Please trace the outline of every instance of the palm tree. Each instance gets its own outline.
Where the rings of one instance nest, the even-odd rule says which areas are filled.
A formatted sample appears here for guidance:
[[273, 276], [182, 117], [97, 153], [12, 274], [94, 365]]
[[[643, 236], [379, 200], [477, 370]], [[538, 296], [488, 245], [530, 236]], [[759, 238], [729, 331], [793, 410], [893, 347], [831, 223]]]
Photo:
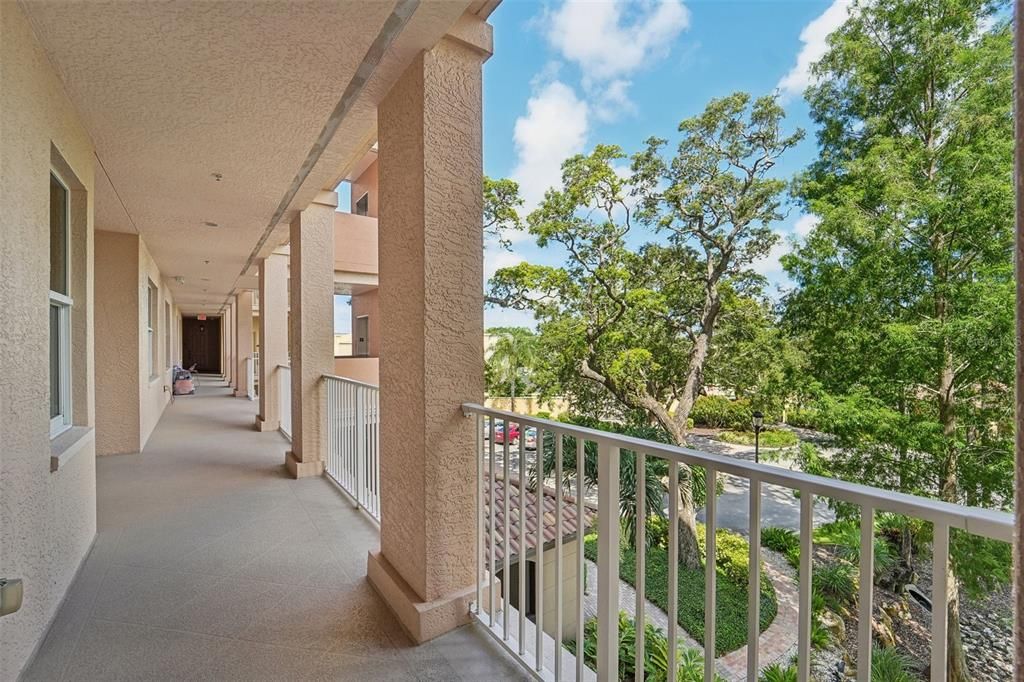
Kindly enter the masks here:
[[488, 373], [493, 387], [510, 387], [511, 411], [515, 412], [517, 388], [531, 386], [531, 374], [537, 363], [538, 357], [538, 344], [536, 335], [525, 327], [512, 327], [503, 330], [499, 339], [495, 342], [488, 363]]

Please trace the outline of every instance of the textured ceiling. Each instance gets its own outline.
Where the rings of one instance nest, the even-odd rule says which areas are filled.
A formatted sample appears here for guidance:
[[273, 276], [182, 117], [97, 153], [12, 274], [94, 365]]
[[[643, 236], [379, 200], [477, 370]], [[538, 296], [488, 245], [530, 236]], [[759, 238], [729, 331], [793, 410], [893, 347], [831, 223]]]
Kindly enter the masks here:
[[[39, 38], [94, 141], [98, 161], [95, 204], [96, 230], [140, 232], [166, 279], [184, 278], [184, 284], [173, 283], [176, 298], [186, 312], [216, 312], [232, 290], [255, 287], [254, 267], [241, 274], [260, 241], [266, 242], [256, 255], [264, 255], [287, 239], [286, 222], [321, 190], [333, 187], [376, 140], [376, 105], [419, 50], [430, 48], [472, 3], [468, 2], [423, 2], [399, 32], [351, 104], [313, 167], [300, 172], [341, 98], [396, 5], [392, 2], [336, 1], [324, 2], [86, 2], [24, 2]], [[272, 220], [291, 191], [295, 193], [276, 226]]]

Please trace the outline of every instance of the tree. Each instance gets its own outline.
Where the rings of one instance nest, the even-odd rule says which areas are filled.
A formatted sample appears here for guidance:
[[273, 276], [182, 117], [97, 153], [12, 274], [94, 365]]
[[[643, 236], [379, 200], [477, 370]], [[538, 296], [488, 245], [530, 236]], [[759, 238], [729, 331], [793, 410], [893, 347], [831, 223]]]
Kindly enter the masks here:
[[523, 201], [519, 195], [519, 184], [510, 179], [494, 179], [484, 176], [483, 181], [483, 231], [485, 236], [493, 238], [504, 248], [508, 248], [510, 244], [506, 236], [506, 231], [521, 229], [521, 221], [518, 210], [523, 206]]
[[[809, 337], [813, 365], [825, 390], [836, 395], [865, 394], [871, 398], [841, 399], [833, 407], [834, 420], [849, 445], [836, 464], [840, 473], [957, 503], [1004, 507], [1011, 503], [1013, 343], [1012, 45], [1005, 4], [983, 0], [876, 1], [856, 4], [848, 21], [830, 37], [828, 52], [813, 69], [818, 83], [806, 92], [813, 120], [819, 125], [819, 157], [798, 181], [795, 196], [822, 221], [802, 248], [783, 262], [799, 288], [787, 302], [788, 323]], [[992, 569], [979, 542], [956, 533], [949, 599], [948, 679], [969, 680], [959, 629], [958, 578], [969, 585]], [[850, 415], [860, 408], [882, 417], [889, 428]]]
[[493, 333], [499, 334], [486, 365], [486, 373], [489, 389], [492, 393], [497, 389], [503, 393], [507, 389], [511, 402], [511, 411], [516, 411], [516, 395], [532, 388], [531, 372], [538, 359], [536, 335], [528, 329], [523, 327], [508, 327], [489, 330]]
[[[752, 101], [749, 95], [741, 93], [711, 101], [703, 113], [680, 123], [681, 139], [673, 159], [660, 156], [666, 141], [653, 138], [632, 160], [632, 172], [627, 180], [618, 166], [626, 156], [618, 146], [598, 145], [591, 154], [572, 157], [562, 165], [562, 188], [549, 190], [540, 206], [527, 217], [527, 229], [541, 248], [555, 247], [567, 255], [564, 267], [523, 264], [498, 271], [491, 282], [490, 301], [534, 312], [553, 371], [564, 388], [586, 392], [584, 385], [614, 399], [624, 410], [644, 413], [665, 430], [676, 444], [686, 445], [688, 416], [701, 386], [714, 331], [722, 316], [724, 297], [760, 296], [764, 281], [750, 266], [767, 254], [777, 237], [767, 225], [782, 216], [778, 207], [785, 182], [769, 177], [777, 158], [800, 139], [800, 133], [786, 137], [779, 132], [783, 112], [771, 96]], [[699, 566], [691, 470], [680, 466], [680, 558], [687, 567]], [[627, 241], [638, 226], [667, 236], [633, 249]], [[639, 203], [635, 212], [630, 197]]]

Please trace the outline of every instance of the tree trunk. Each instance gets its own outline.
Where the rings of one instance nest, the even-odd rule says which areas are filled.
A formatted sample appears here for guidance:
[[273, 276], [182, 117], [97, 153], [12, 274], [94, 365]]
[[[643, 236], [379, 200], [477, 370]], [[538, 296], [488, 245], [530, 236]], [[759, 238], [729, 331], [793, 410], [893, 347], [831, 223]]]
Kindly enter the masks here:
[[[946, 455], [943, 467], [939, 493], [940, 499], [952, 503], [959, 503], [958, 476], [958, 450], [956, 444], [956, 412], [953, 361], [952, 354], [947, 343], [943, 349], [943, 361], [939, 376], [939, 397], [938, 402], [939, 418], [943, 428], [943, 433], [946, 443]], [[970, 682], [971, 678], [967, 664], [960, 626], [958, 581], [955, 570], [950, 563], [947, 580], [948, 590], [947, 677], [948, 682]], [[937, 305], [940, 319], [944, 319], [946, 311], [945, 300], [940, 296]]]
[[[700, 556], [697, 541], [696, 517], [693, 499], [693, 474], [691, 468], [687, 465], [679, 463], [679, 497], [674, 501], [670, 499], [669, 504], [676, 504], [679, 519], [678, 538], [679, 559], [680, 565], [693, 569], [700, 568]], [[665, 425], [677, 445], [686, 446], [686, 434], [685, 427], [681, 432], [677, 427], [678, 419]]]

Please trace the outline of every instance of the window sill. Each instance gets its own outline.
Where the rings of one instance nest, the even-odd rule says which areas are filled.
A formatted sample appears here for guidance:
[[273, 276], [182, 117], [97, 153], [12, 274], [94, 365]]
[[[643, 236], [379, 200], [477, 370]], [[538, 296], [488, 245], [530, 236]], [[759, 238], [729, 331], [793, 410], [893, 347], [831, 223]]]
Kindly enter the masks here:
[[51, 441], [51, 448], [50, 469], [51, 473], [56, 472], [63, 467], [78, 453], [95, 440], [95, 431], [93, 427], [73, 426]]

